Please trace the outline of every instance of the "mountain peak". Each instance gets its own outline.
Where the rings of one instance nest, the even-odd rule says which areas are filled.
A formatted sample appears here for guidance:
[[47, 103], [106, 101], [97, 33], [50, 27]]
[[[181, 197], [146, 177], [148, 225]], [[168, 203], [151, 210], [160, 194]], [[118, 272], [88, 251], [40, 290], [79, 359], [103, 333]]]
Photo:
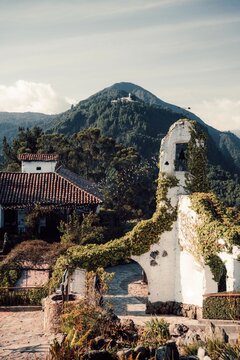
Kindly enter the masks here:
[[204, 125], [204, 122], [197, 116], [191, 112], [185, 109], [175, 105], [166, 102], [162, 100], [149, 91], [140, 86], [130, 82], [120, 82], [112, 85], [104, 89], [95, 95], [100, 94], [100, 93], [106, 95], [113, 96], [118, 93], [130, 93], [134, 95], [141, 100], [150, 105], [155, 105], [165, 110], [171, 111], [175, 113], [181, 114], [183, 117], [187, 117], [188, 119], [195, 120], [199, 122]]

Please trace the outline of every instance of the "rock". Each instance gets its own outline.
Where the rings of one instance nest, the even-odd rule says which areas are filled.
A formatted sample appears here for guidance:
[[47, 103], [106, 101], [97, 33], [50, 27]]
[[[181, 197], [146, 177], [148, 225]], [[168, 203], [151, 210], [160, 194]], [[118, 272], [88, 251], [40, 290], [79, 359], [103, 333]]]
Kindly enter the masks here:
[[186, 325], [182, 324], [170, 324], [169, 327], [169, 331], [171, 336], [181, 336], [189, 330], [189, 329]]
[[206, 326], [205, 331], [205, 333], [206, 339], [215, 340], [217, 340], [221, 342], [226, 342], [228, 341], [228, 337], [224, 329], [218, 326], [216, 326], [211, 322]]
[[218, 326], [216, 326], [215, 329], [214, 337], [220, 341], [226, 343], [224, 342], [228, 342], [228, 337], [224, 329]]
[[198, 352], [197, 354], [199, 359], [202, 360], [203, 360], [203, 359], [205, 355], [205, 349], [201, 347], [199, 347]]
[[136, 356], [138, 360], [144, 360], [149, 358], [150, 357], [150, 353], [149, 349], [144, 346], [138, 345], [140, 346], [137, 346], [134, 350], [135, 356]]
[[86, 359], [89, 360], [112, 360], [112, 357], [110, 353], [106, 351], [98, 350], [91, 350], [86, 353]]
[[185, 338], [183, 340], [184, 345], [188, 345], [187, 346], [195, 342], [201, 341], [201, 339], [199, 335], [196, 331], [192, 330], [189, 330], [186, 334]]
[[133, 357], [134, 356], [134, 352], [133, 349], [124, 349], [117, 352], [117, 359], [120, 360], [124, 360], [131, 356]]
[[156, 357], [155, 355], [156, 360], [179, 360], [179, 353], [175, 342], [170, 342], [170, 341], [166, 343], [166, 345], [159, 347], [156, 351]]
[[155, 356], [156, 360], [165, 360], [166, 358], [166, 346], [162, 346], [160, 347], [156, 350], [156, 354]]

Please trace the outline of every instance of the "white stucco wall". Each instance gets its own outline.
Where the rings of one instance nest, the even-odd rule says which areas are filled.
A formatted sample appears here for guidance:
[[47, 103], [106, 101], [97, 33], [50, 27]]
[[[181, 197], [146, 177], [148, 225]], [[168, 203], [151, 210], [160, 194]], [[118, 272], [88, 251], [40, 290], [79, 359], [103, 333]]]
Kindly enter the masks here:
[[240, 256], [240, 249], [236, 246], [234, 246], [231, 254], [224, 252], [220, 253], [219, 256], [224, 263], [227, 271], [227, 276], [226, 283], [227, 291], [240, 291], [240, 261], [236, 259]]
[[72, 274], [70, 275], [68, 285], [69, 283], [69, 285], [68, 289], [70, 293], [77, 294], [81, 294], [79, 295], [85, 296], [86, 286], [85, 281], [86, 283], [86, 270], [80, 268], [76, 268]]
[[180, 302], [187, 304], [192, 304], [202, 306], [203, 294], [212, 293], [217, 292], [217, 283], [213, 279], [213, 277], [210, 268], [205, 266], [203, 267], [196, 261], [192, 255], [185, 251], [181, 251], [179, 261], [179, 268], [178, 279], [176, 276], [175, 297], [175, 301]]
[[160, 153], [160, 171], [164, 172], [168, 174], [174, 175], [178, 178], [180, 187], [178, 192], [184, 194], [185, 192], [183, 187], [185, 182], [185, 171], [175, 171], [176, 146], [176, 144], [181, 144], [188, 143], [190, 139], [191, 135], [190, 134], [190, 130], [191, 126], [188, 121], [184, 120], [179, 120], [171, 126], [167, 135], [162, 139]]
[[[144, 270], [146, 274], [148, 281], [149, 300], [152, 302], [174, 300], [175, 294], [175, 279], [176, 247], [174, 243], [175, 235], [175, 225], [171, 232], [165, 232], [161, 237], [160, 241], [156, 244], [152, 245], [150, 251], [140, 256], [133, 256], [132, 259], [138, 263]], [[154, 252], [158, 252], [158, 256], [157, 254], [155, 258]]]
[[[50, 172], [54, 172], [57, 164], [57, 161], [22, 161], [21, 170], [24, 173], [35, 173]], [[37, 170], [38, 167], [42, 168], [39, 170]]]

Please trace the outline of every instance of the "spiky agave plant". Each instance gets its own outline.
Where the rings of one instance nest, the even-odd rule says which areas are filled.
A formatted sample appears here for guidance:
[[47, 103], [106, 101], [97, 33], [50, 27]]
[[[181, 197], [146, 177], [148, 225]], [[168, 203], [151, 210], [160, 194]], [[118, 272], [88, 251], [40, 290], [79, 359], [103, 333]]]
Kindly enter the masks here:
[[219, 352], [219, 359], [222, 360], [233, 360], [240, 359], [240, 346], [238, 345], [233, 345], [227, 344], [224, 350], [221, 350], [221, 352]]

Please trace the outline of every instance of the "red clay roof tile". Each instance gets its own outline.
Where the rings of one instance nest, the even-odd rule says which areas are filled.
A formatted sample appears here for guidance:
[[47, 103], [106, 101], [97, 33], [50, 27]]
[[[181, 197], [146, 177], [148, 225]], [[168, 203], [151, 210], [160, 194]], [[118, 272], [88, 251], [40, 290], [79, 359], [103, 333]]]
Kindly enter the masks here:
[[59, 159], [59, 155], [57, 154], [39, 154], [41, 153], [36, 154], [28, 153], [18, 154], [18, 159], [21, 161], [58, 161]]
[[101, 198], [87, 189], [82, 187], [61, 175], [57, 173], [14, 173], [0, 172], [0, 205], [4, 207], [30, 207], [35, 204], [61, 206], [75, 206], [91, 204], [98, 204], [102, 202]]

